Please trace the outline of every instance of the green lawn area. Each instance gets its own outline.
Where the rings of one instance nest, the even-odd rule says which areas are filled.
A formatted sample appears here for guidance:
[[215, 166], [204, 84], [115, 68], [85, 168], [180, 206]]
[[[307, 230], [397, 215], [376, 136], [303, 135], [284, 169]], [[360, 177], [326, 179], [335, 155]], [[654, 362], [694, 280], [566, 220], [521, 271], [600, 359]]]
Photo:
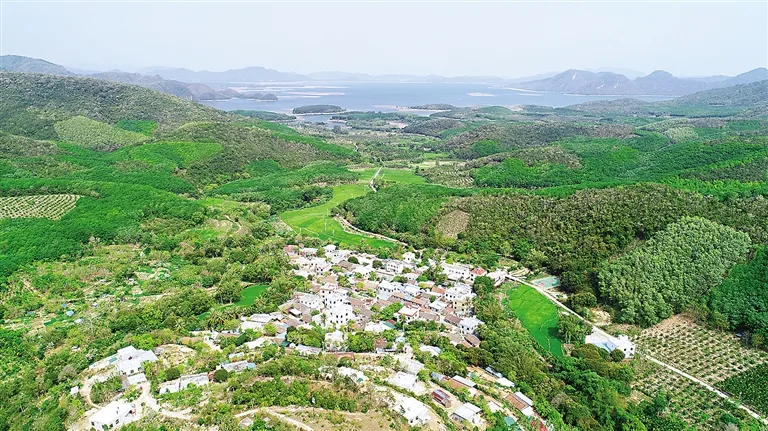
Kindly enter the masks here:
[[552, 302], [533, 288], [525, 285], [519, 285], [508, 290], [506, 304], [514, 313], [537, 342], [556, 356], [563, 356], [561, 341], [557, 337], [558, 310]]
[[[426, 179], [415, 174], [413, 170], [407, 169], [382, 168], [378, 178], [387, 181], [391, 181], [399, 183], [416, 184], [421, 184], [426, 183]], [[369, 168], [359, 171], [361, 175], [361, 182], [367, 184], [379, 168], [375, 167], [373, 168]]]
[[285, 212], [281, 214], [281, 219], [292, 228], [298, 232], [312, 235], [324, 240], [337, 241], [343, 245], [355, 245], [364, 243], [376, 248], [395, 248], [394, 244], [388, 241], [366, 237], [361, 235], [345, 232], [339, 222], [333, 219], [331, 210], [346, 200], [364, 195], [370, 190], [367, 185], [357, 184], [347, 184], [333, 187], [333, 197], [322, 205]]
[[251, 285], [243, 290], [241, 299], [233, 305], [240, 306], [248, 306], [252, 305], [254, 300], [261, 295], [267, 290], [268, 286], [264, 285]]

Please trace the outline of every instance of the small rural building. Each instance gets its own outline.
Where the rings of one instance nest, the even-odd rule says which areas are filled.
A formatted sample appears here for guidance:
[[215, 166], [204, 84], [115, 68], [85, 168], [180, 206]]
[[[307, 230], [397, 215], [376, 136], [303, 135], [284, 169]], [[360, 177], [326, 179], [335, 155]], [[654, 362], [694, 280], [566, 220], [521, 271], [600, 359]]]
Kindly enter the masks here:
[[431, 394], [432, 399], [445, 407], [451, 407], [451, 400], [449, 395], [444, 391], [440, 389], [435, 389]]
[[454, 412], [450, 417], [453, 420], [457, 422], [470, 424], [475, 425], [481, 425], [483, 421], [481, 412], [481, 408], [470, 403], [465, 403], [456, 410]]
[[411, 397], [405, 397], [395, 406], [395, 410], [399, 412], [408, 422], [409, 426], [414, 427], [426, 424], [430, 418], [428, 408], [422, 403]]
[[133, 422], [139, 419], [136, 415], [134, 404], [118, 400], [110, 403], [92, 415], [89, 420], [90, 426], [97, 430], [104, 431], [117, 428], [128, 423]]

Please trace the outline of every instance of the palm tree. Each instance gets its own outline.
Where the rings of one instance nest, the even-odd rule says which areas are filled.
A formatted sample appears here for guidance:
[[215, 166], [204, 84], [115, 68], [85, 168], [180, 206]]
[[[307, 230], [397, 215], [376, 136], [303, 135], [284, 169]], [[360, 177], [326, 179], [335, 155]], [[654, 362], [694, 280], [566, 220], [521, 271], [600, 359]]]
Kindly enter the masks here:
[[220, 309], [216, 309], [211, 312], [206, 321], [206, 326], [210, 329], [214, 330], [222, 327], [227, 319], [224, 312]]

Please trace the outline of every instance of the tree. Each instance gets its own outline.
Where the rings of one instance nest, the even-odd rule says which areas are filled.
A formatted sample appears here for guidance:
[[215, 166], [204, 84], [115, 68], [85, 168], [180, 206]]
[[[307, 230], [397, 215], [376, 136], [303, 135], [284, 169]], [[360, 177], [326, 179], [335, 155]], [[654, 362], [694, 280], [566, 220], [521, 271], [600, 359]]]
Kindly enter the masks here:
[[166, 381], [178, 379], [180, 376], [180, 370], [176, 367], [172, 367], [165, 370], [165, 379]]
[[226, 304], [230, 304], [236, 302], [240, 300], [242, 295], [242, 288], [237, 280], [229, 279], [220, 283], [215, 292], [214, 296], [218, 301], [219, 303]]
[[616, 362], [621, 362], [625, 359], [625, 355], [623, 351], [619, 349], [615, 349], [610, 352], [610, 356], [613, 361]]
[[558, 337], [562, 340], [569, 344], [580, 344], [584, 343], [586, 335], [592, 332], [592, 327], [588, 323], [569, 313], [567, 314], [564, 313], [559, 315], [558, 324]]
[[214, 372], [213, 378], [215, 382], [220, 382], [218, 383], [224, 382], [228, 380], [229, 375], [228, 371], [222, 368], [220, 368]]
[[684, 217], [679, 222], [671, 224], [641, 246], [603, 267], [599, 274], [600, 294], [617, 308], [617, 320], [648, 326], [681, 311], [694, 301], [707, 296], [711, 288], [718, 285], [731, 267], [745, 258], [750, 246], [750, 237], [746, 234], [700, 217]]

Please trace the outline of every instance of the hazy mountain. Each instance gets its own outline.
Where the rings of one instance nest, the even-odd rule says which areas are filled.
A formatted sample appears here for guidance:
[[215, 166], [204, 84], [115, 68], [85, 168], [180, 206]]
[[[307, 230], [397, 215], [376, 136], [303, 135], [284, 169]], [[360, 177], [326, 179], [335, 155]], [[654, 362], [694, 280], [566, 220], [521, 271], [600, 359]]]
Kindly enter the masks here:
[[256, 82], [273, 81], [277, 82], [288, 81], [303, 81], [310, 80], [309, 76], [293, 73], [287, 73], [255, 66], [239, 69], [233, 69], [221, 72], [203, 71], [194, 71], [183, 68], [155, 68], [145, 69], [144, 72], [156, 74], [166, 79], [174, 80], [191, 83], [223, 83], [246, 82]]
[[0, 70], [12, 72], [33, 73], [40, 73], [53, 75], [70, 76], [75, 75], [62, 66], [40, 59], [33, 58], [15, 55], [4, 55], [0, 57]]
[[728, 87], [768, 79], [768, 70], [760, 68], [739, 75], [735, 77], [719, 77], [678, 78], [665, 71], [657, 70], [645, 76], [639, 77], [632, 80], [623, 75], [607, 72], [593, 72], [571, 69], [548, 78], [517, 83], [516, 87], [529, 90], [566, 93], [589, 95], [657, 95], [680, 96], [715, 88]]
[[768, 79], [768, 69], [764, 68], [757, 68], [747, 72], [738, 75], [732, 78], [727, 79], [722, 81], [718, 83], [717, 88], [722, 86], [718, 84], [726, 84], [724, 86], [729, 86], [736, 85], [747, 84]]
[[597, 73], [581, 70], [571, 69], [548, 78], [516, 84], [516, 87], [529, 90], [581, 94], [635, 94], [635, 89], [630, 80], [624, 76], [609, 72], [601, 72]]
[[636, 86], [638, 94], [669, 95], [680, 95], [689, 94], [704, 90], [708, 88], [707, 83], [695, 80], [678, 78], [665, 71], [657, 70], [646, 76], [637, 78], [633, 81]]

